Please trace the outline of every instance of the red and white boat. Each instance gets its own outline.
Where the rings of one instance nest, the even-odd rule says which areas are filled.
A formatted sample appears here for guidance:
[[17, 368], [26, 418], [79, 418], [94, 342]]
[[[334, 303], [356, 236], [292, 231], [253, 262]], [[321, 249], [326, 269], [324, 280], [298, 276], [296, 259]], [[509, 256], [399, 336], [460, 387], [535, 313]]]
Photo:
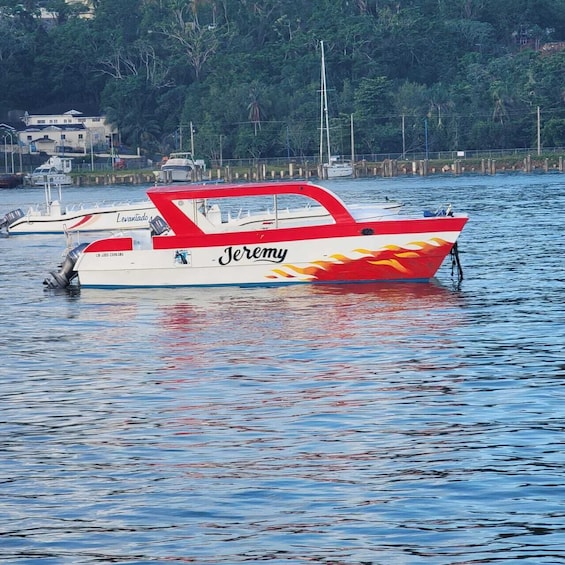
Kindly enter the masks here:
[[49, 287], [65, 287], [75, 278], [80, 286], [99, 288], [247, 285], [284, 285], [294, 283], [331, 283], [385, 281], [427, 281], [433, 277], [446, 257], [452, 250], [468, 218], [463, 214], [444, 213], [437, 216], [410, 217], [399, 214], [399, 203], [348, 206], [336, 195], [323, 187], [307, 182], [289, 181], [273, 183], [230, 185], [198, 185], [151, 188], [147, 194], [165, 221], [152, 221], [152, 229], [136, 230], [80, 245], [69, 252], [59, 272], [54, 272], [43, 282]]

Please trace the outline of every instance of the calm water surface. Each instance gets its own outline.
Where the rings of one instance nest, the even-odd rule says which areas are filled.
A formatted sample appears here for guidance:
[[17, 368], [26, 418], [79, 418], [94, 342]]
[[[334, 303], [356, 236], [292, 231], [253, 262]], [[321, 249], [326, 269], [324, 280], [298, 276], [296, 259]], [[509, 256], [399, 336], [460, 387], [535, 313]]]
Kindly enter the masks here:
[[[17, 564], [234, 564], [238, 563], [403, 564], [445, 565], [519, 562], [524, 565], [565, 563], [565, 372], [564, 245], [565, 175], [550, 174], [382, 179], [325, 183], [348, 201], [366, 201], [386, 195], [403, 200], [410, 211], [449, 203], [472, 217], [459, 241], [465, 278], [459, 288], [452, 280], [450, 264], [443, 265], [435, 283], [267, 289], [231, 289], [50, 292], [43, 290], [42, 279], [58, 264], [65, 243], [62, 236], [19, 236], [0, 239], [0, 294], [3, 329], [0, 345], [0, 562]], [[69, 202], [142, 198], [143, 186], [67, 189], [64, 199]], [[43, 200], [41, 189], [0, 190], [0, 213]]]

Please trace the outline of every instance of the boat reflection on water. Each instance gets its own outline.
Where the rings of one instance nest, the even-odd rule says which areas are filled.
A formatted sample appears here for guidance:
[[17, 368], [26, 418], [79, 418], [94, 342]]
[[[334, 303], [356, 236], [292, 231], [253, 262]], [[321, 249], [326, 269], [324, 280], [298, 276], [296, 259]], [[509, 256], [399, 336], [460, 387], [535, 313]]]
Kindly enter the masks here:
[[[258, 443], [275, 433], [271, 427], [273, 413], [281, 426], [301, 426], [318, 434], [317, 419], [334, 422], [333, 442], [344, 421], [355, 420], [360, 413], [395, 419], [390, 406], [409, 413], [413, 404], [429, 394], [449, 396], [458, 375], [453, 372], [454, 364], [463, 363], [455, 327], [464, 324], [464, 299], [460, 293], [435, 283], [332, 285], [307, 285], [266, 288], [223, 288], [86, 291], [72, 295], [71, 306], [83, 343], [93, 344], [87, 355], [99, 355], [101, 350], [115, 352], [97, 386], [118, 386], [129, 395], [140, 395], [144, 408], [159, 414], [159, 429], [166, 430], [167, 444], [154, 443], [165, 450], [186, 448], [186, 441], [197, 441], [200, 450], [207, 447], [202, 437], [231, 438], [236, 431], [256, 434]], [[325, 459], [325, 474], [362, 457], [372, 461], [376, 456], [350, 440], [346, 426], [341, 440], [348, 450]], [[198, 478], [203, 469], [191, 461], [178, 463], [186, 477]], [[211, 462], [204, 472], [225, 478], [226, 467]], [[294, 463], [300, 469], [309, 465], [308, 449]], [[273, 467], [289, 465], [287, 457], [269, 461]], [[129, 418], [120, 424], [124, 429], [133, 426]]]
[[[269, 318], [273, 315], [286, 312], [295, 315], [307, 315], [310, 323], [324, 324], [324, 320], [312, 314], [319, 309], [327, 310], [338, 308], [343, 315], [360, 321], [368, 317], [394, 311], [427, 311], [432, 315], [439, 309], [456, 306], [460, 299], [460, 292], [454, 287], [447, 286], [434, 279], [427, 283], [370, 283], [348, 284], [293, 285], [282, 287], [236, 287], [172, 288], [141, 290], [132, 289], [85, 291], [81, 292], [80, 287], [62, 291], [84, 305], [106, 303], [112, 310], [122, 305], [130, 311], [153, 308], [161, 318], [160, 324], [169, 329], [184, 327], [187, 321], [181, 312], [190, 313], [189, 319], [196, 315], [200, 325], [211, 317], [218, 315], [227, 323], [226, 312], [241, 309], [254, 320], [258, 316]], [[120, 313], [117, 318], [122, 319]]]
[[456, 287], [445, 285], [433, 278], [430, 282], [370, 283], [323, 285], [312, 285], [311, 293], [316, 296], [338, 296], [363, 297], [372, 300], [375, 306], [390, 306], [395, 305], [401, 308], [414, 306], [413, 301], [422, 300], [421, 307], [425, 308], [438, 306], [445, 300], [457, 300], [458, 293]]
[[[447, 340], [454, 327], [463, 323], [462, 297], [460, 293], [432, 281], [432, 283], [308, 285], [268, 288], [246, 288], [220, 287], [193, 289], [153, 289], [146, 293], [132, 290], [84, 292], [73, 297], [80, 305], [80, 317], [85, 324], [103, 321], [111, 326], [95, 338], [101, 347], [106, 339], [115, 344], [122, 334], [130, 337], [134, 331], [150, 340], [154, 351], [161, 349], [169, 368], [184, 366], [185, 371], [226, 363], [232, 371], [234, 364], [271, 366], [275, 372], [287, 361], [293, 363], [306, 351], [312, 360], [315, 351], [327, 358], [335, 354], [343, 360], [362, 353], [363, 349], [379, 350], [388, 358], [392, 349], [439, 346], [441, 341]], [[273, 353], [265, 360], [265, 349]], [[124, 324], [135, 327], [124, 330]]]

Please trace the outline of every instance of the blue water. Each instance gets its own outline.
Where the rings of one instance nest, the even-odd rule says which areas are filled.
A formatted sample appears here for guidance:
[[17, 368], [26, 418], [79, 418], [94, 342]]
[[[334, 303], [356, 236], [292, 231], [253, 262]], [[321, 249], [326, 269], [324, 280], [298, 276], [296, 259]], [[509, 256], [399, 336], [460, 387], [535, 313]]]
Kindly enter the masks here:
[[[386, 196], [403, 200], [410, 211], [451, 203], [471, 217], [460, 239], [460, 255], [465, 277], [460, 286], [451, 278], [451, 264], [443, 265], [434, 283], [267, 289], [226, 289], [45, 292], [41, 281], [60, 261], [65, 242], [62, 236], [19, 236], [0, 239], [0, 292], [3, 329], [0, 344], [0, 562], [18, 565], [219, 563], [451, 565], [519, 562], [524, 565], [565, 563], [565, 369], [564, 246], [565, 174], [509, 175], [358, 180], [324, 183], [350, 202]], [[140, 199], [145, 187], [69, 188], [64, 195], [66, 202]], [[0, 190], [0, 213], [43, 200], [40, 189]]]

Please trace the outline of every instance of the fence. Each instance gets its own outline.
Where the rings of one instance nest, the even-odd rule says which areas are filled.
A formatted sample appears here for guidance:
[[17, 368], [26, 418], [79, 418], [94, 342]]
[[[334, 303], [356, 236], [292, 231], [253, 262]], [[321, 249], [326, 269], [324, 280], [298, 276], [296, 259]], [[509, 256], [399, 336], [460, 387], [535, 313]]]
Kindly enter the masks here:
[[[427, 160], [450, 161], [472, 159], [485, 159], [524, 158], [529, 155], [533, 157], [538, 155], [538, 148], [517, 148], [511, 149], [468, 150], [464, 151], [457, 150], [434, 152], [418, 152], [406, 153], [403, 157], [402, 153], [389, 153], [355, 154], [355, 162], [381, 163], [388, 160], [397, 161], [420, 161]], [[221, 163], [213, 160], [211, 164], [212, 168], [229, 166], [246, 168], [266, 164], [273, 166], [287, 167], [289, 162], [303, 165], [307, 164], [315, 166], [319, 163], [319, 156], [286, 157], [255, 159], [223, 159]], [[557, 154], [565, 155], [565, 147], [542, 148], [542, 155], [547, 156]]]
[[[387, 161], [421, 161], [425, 160], [453, 162], [457, 160], [488, 159], [501, 159], [524, 158], [528, 156], [534, 157], [538, 155], [538, 148], [516, 148], [514, 149], [501, 149], [453, 151], [407, 153], [403, 155], [399, 153], [384, 153], [362, 154], [355, 155], [355, 162], [379, 163]], [[319, 162], [319, 155], [313, 156], [268, 158], [260, 159], [223, 159], [221, 163], [217, 160], [210, 163], [212, 168], [249, 168], [264, 165], [287, 168], [290, 162], [299, 165], [316, 167]], [[116, 169], [111, 159], [90, 161], [73, 162], [73, 172], [86, 173], [94, 172], [105, 173]], [[15, 172], [19, 169], [18, 153], [0, 152], [0, 172]], [[143, 157], [125, 159], [127, 170], [135, 171], [159, 168], [159, 164]], [[559, 155], [565, 155], [565, 147], [542, 148], [542, 156]], [[25, 155], [24, 172], [30, 172], [41, 163], [30, 162], [29, 155]]]

